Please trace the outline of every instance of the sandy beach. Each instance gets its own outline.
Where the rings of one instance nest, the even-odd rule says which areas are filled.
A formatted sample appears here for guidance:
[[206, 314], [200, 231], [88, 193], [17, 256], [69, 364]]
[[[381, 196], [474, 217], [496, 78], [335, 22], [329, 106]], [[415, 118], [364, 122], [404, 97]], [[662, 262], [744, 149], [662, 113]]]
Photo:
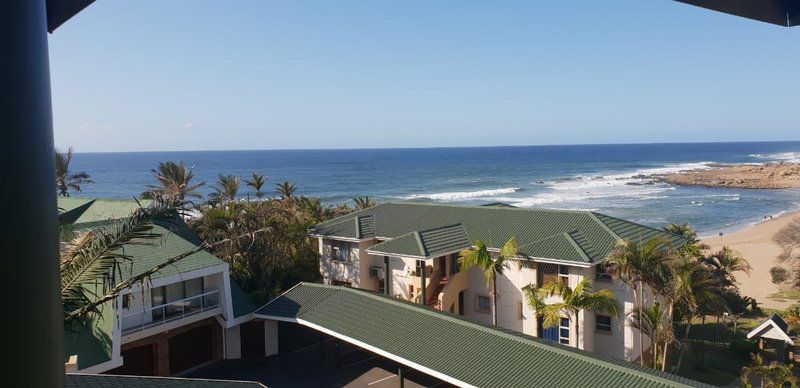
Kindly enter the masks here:
[[739, 252], [744, 258], [748, 260], [752, 268], [750, 275], [743, 273], [737, 273], [736, 277], [742, 294], [756, 299], [761, 307], [777, 309], [783, 309], [794, 303], [799, 302], [786, 298], [782, 299], [773, 295], [789, 287], [785, 284], [781, 287], [772, 283], [769, 271], [773, 266], [787, 265], [777, 260], [781, 250], [772, 240], [773, 235], [795, 218], [800, 217], [800, 211], [785, 214], [752, 226], [744, 230], [728, 234], [721, 237], [710, 237], [702, 240], [714, 251], [726, 246]]

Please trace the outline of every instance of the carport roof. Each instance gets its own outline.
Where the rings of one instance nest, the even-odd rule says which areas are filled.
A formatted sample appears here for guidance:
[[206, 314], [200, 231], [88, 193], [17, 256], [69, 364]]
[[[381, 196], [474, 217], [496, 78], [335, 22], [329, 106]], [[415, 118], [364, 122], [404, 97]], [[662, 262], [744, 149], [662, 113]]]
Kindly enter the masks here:
[[514, 332], [470, 322], [453, 315], [369, 292], [343, 287], [306, 283], [300, 283], [255, 312], [256, 317], [294, 322], [320, 330], [452, 383], [463, 386], [499, 387], [530, 386], [570, 386], [659, 387], [704, 386], [695, 381], [645, 368], [620, 360], [603, 357]]
[[104, 375], [86, 374], [68, 374], [66, 376], [66, 387], [70, 388], [75, 387], [90, 387], [95, 388], [108, 387], [153, 388], [191, 387], [194, 388], [220, 388], [229, 387], [254, 388], [263, 387], [265, 386], [257, 382], [245, 381], [219, 380], [184, 378], [165, 377], [133, 376]]

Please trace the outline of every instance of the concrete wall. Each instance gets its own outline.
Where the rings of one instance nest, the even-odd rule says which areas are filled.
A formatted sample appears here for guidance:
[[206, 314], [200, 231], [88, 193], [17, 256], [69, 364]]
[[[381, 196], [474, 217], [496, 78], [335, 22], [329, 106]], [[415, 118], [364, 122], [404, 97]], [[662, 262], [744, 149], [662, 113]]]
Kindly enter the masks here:
[[[320, 270], [326, 284], [331, 284], [332, 280], [350, 282], [352, 287], [361, 288], [361, 267], [359, 259], [360, 251], [358, 243], [353, 242], [339, 241], [319, 238], [319, 247], [321, 256], [320, 263]], [[331, 259], [332, 247], [335, 245], [349, 253], [347, 261], [337, 261]]]
[[225, 359], [241, 359], [241, 343], [240, 326], [236, 326], [225, 329]]

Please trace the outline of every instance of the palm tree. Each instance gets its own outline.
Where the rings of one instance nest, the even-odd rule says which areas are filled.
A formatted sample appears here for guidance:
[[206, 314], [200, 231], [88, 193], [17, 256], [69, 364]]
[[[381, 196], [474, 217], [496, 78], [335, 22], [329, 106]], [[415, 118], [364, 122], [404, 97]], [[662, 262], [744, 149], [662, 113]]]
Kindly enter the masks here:
[[[668, 306], [668, 316], [669, 322], [674, 323], [674, 313], [677, 306], [683, 310], [682, 314], [686, 322], [685, 332], [683, 338], [684, 343], [688, 340], [693, 318], [697, 315], [699, 309], [704, 304], [721, 303], [719, 296], [723, 290], [722, 285], [717, 277], [700, 262], [696, 260], [689, 254], [683, 254], [674, 258], [669, 262], [667, 280], [661, 290], [661, 294]], [[669, 348], [667, 345], [664, 349], [664, 363], [661, 370], [666, 371], [669, 360]], [[681, 346], [681, 351], [675, 367], [680, 370], [684, 352], [684, 346]]]
[[664, 231], [684, 237], [686, 243], [681, 248], [681, 250], [689, 252], [694, 256], [698, 258], [702, 257], [702, 251], [709, 248], [708, 244], [701, 243], [694, 228], [687, 222], [681, 223], [683, 224], [672, 223], [663, 228]]
[[240, 177], [233, 175], [219, 175], [217, 183], [214, 187], [215, 192], [211, 194], [211, 197], [216, 200], [230, 203], [234, 203], [236, 201], [240, 185]]
[[296, 189], [296, 185], [288, 181], [284, 181], [283, 183], [277, 184], [277, 188], [276, 190], [279, 195], [281, 199], [285, 199], [292, 198]]
[[356, 210], [362, 210], [373, 207], [378, 205], [377, 201], [376, 201], [368, 196], [362, 197], [353, 197], [352, 200], [354, 202], [354, 206]]
[[475, 243], [475, 248], [465, 250], [461, 252], [458, 260], [462, 272], [475, 267], [479, 268], [485, 275], [487, 289], [491, 284], [492, 292], [492, 324], [497, 326], [497, 276], [503, 274], [504, 270], [509, 268], [509, 264], [512, 259], [517, 256], [517, 244], [516, 240], [513, 236], [504, 244], [496, 258], [492, 258], [485, 244], [480, 240]]
[[257, 198], [261, 199], [264, 194], [262, 188], [267, 181], [268, 177], [262, 174], [257, 173], [253, 171], [251, 180], [244, 180], [247, 186], [253, 187], [256, 191]]
[[651, 353], [653, 368], [657, 368], [657, 361], [659, 352], [658, 349], [659, 343], [666, 347], [670, 345], [675, 340], [674, 333], [671, 321], [659, 302], [656, 302], [650, 306], [646, 308], [639, 314], [638, 307], [635, 307], [630, 319], [631, 326], [644, 333], [650, 338], [651, 345]]
[[[578, 316], [581, 311], [588, 311], [605, 313], [614, 316], [618, 316], [622, 308], [611, 290], [603, 289], [592, 292], [592, 281], [584, 277], [573, 290], [563, 281], [552, 281], [538, 288], [530, 286], [523, 289], [530, 307], [535, 309], [537, 316], [543, 317], [543, 326], [547, 328], [559, 325], [561, 318], [565, 314], [574, 322], [575, 334], [575, 345], [577, 349], [579, 342], [579, 327]], [[562, 302], [551, 304], [543, 304], [542, 299], [558, 296]]]
[[94, 183], [89, 174], [82, 171], [74, 174], [69, 171], [70, 164], [73, 154], [73, 150], [70, 146], [66, 152], [61, 152], [56, 149], [55, 156], [56, 182], [59, 196], [69, 197], [69, 190], [73, 190], [77, 192], [82, 192], [81, 185]]
[[[130, 217], [112, 226], [83, 233], [77, 236], [63, 248], [60, 255], [61, 293], [65, 323], [97, 311], [98, 307], [106, 301], [111, 299], [120, 291], [142, 280], [160, 270], [163, 266], [117, 284], [115, 277], [129, 257], [121, 248], [129, 243], [146, 244], [160, 236], [152, 231], [154, 221], [160, 219], [168, 219], [174, 216], [173, 210], [164, 207], [140, 208]], [[180, 256], [166, 261], [170, 264], [186, 256]]]
[[187, 168], [182, 160], [177, 163], [170, 161], [159, 163], [158, 169], [151, 170], [159, 184], [157, 185], [148, 185], [149, 190], [143, 194], [143, 196], [176, 207], [182, 207], [188, 203], [187, 198], [193, 198], [198, 199], [203, 197], [197, 190], [205, 184], [205, 182], [194, 184], [190, 181], [194, 178], [193, 167]]
[[[669, 241], [663, 238], [653, 238], [643, 243], [626, 240], [619, 242], [606, 259], [605, 265], [608, 273], [618, 278], [624, 283], [633, 289], [634, 301], [638, 308], [636, 315], [641, 314], [644, 309], [644, 285], [657, 286], [662, 283], [666, 272], [666, 263], [672, 256]], [[644, 335], [640, 330], [639, 335], [640, 365], [644, 367]], [[639, 321], [643, 319], [638, 316]]]
[[739, 253], [727, 247], [723, 247], [720, 251], [715, 252], [701, 259], [715, 274], [723, 285], [728, 286], [732, 286], [736, 284], [736, 279], [733, 273], [739, 271], [749, 275], [751, 268], [747, 260], [742, 257]]

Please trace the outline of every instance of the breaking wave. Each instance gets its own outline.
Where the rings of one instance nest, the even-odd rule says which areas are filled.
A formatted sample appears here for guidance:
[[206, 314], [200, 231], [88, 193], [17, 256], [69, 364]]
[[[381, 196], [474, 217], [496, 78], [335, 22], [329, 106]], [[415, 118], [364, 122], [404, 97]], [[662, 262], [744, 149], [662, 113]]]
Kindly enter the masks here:
[[493, 198], [499, 195], [510, 194], [523, 190], [520, 188], [502, 188], [500, 189], [492, 189], [472, 191], [450, 192], [423, 194], [414, 194], [404, 197], [406, 199], [428, 199], [436, 201], [441, 201], [445, 202], [450, 201], [456, 201], [483, 198]]
[[780, 153], [758, 154], [753, 154], [747, 155], [753, 158], [766, 160], [767, 161], [783, 161], [795, 163], [800, 163], [800, 152], [782, 152]]

